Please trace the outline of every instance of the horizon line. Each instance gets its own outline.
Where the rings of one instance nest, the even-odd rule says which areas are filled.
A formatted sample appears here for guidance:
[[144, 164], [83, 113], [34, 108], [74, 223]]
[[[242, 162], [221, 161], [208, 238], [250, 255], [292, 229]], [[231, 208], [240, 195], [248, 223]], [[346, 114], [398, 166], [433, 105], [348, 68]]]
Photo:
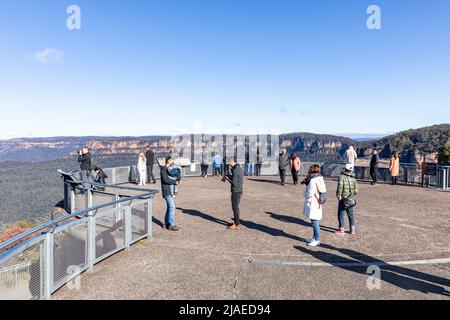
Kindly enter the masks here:
[[[66, 135], [44, 136], [27, 136], [5, 137], [0, 137], [0, 141], [4, 141], [32, 139], [44, 139], [67, 138], [91, 138], [95, 139], [100, 138], [140, 138], [155, 137], [164, 138], [177, 136], [190, 135], [196, 135], [200, 134], [207, 135], [225, 135], [229, 134], [238, 135], [254, 135], [275, 134], [268, 132], [250, 133], [240, 132], [233, 133], [229, 132], [228, 133], [220, 132], [210, 132], [194, 133], [163, 134], [128, 135], [88, 135], [90, 134], [82, 135]], [[381, 137], [385, 137], [396, 133], [324, 133], [305, 131], [296, 131], [294, 132], [285, 132], [277, 134], [278, 135], [303, 134], [329, 135], [346, 138]]]

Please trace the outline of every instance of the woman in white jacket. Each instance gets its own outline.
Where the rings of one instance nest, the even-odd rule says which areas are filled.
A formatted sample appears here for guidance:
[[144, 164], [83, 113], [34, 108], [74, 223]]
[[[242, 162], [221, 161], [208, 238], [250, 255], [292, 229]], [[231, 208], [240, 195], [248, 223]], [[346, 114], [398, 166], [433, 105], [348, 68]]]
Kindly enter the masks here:
[[147, 184], [147, 180], [146, 182], [147, 177], [147, 173], [146, 158], [144, 153], [140, 153], [139, 156], [139, 158], [137, 166], [139, 172], [140, 180], [139, 186], [143, 186]]
[[326, 193], [326, 188], [325, 183], [323, 178], [320, 174], [320, 165], [312, 165], [308, 171], [308, 175], [306, 179], [303, 183], [306, 184], [305, 198], [304, 209], [304, 215], [306, 219], [310, 219], [312, 223], [314, 234], [312, 239], [307, 241], [308, 246], [316, 246], [320, 245], [320, 226], [319, 222], [322, 220], [323, 214], [323, 204], [319, 204], [320, 194], [322, 193]]

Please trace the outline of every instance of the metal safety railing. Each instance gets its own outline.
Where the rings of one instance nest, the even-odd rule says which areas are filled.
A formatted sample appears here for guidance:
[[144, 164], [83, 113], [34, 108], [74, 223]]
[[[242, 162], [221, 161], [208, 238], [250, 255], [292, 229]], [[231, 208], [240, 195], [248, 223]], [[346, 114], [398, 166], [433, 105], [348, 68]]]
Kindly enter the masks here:
[[[81, 186], [74, 186], [70, 192], [77, 195], [71, 201], [77, 204], [78, 208], [73, 207], [71, 213], [38, 226], [5, 242], [0, 244], [0, 300], [50, 299], [53, 293], [85, 271], [92, 271], [96, 264], [121, 250], [129, 248], [135, 242], [152, 236], [152, 203], [153, 197], [157, 190], [109, 185], [91, 184], [95, 186], [105, 188], [109, 191], [85, 189]], [[124, 193], [136, 193], [133, 195]]]
[[[448, 190], [450, 189], [450, 166], [442, 165], [436, 165], [436, 175], [422, 175], [422, 165], [410, 163], [401, 163], [398, 182], [402, 184], [424, 186], [431, 186]], [[121, 184], [133, 182], [137, 182], [137, 180], [130, 179], [132, 170], [136, 170], [133, 165], [127, 167], [109, 168], [105, 170], [109, 177], [107, 182], [114, 184]], [[323, 175], [327, 177], [338, 177], [342, 171], [345, 164], [341, 163], [311, 162], [301, 162], [301, 166], [300, 175], [305, 176], [310, 166], [317, 163], [321, 165]], [[193, 163], [192, 166], [182, 167], [182, 175], [185, 177], [193, 177], [201, 175], [200, 163]], [[276, 161], [264, 163], [261, 171], [261, 175], [273, 176], [278, 174], [278, 164]], [[364, 181], [370, 181], [370, 167], [358, 166], [355, 167], [355, 173], [358, 179]], [[390, 181], [390, 176], [389, 169], [381, 167], [378, 170], [378, 177], [380, 181]], [[154, 173], [156, 179], [159, 179], [159, 169], [155, 164]], [[208, 169], [208, 174], [213, 174], [211, 164]], [[224, 172], [224, 168], [222, 165], [221, 172]], [[240, 165], [245, 166], [245, 164]]]

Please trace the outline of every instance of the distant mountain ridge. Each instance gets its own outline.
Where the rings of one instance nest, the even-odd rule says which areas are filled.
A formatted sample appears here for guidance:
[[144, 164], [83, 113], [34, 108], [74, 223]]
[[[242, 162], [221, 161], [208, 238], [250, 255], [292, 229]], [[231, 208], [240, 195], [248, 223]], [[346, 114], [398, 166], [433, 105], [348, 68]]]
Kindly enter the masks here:
[[107, 137], [87, 136], [85, 137], [60, 137], [38, 138], [19, 138], [7, 140], [0, 140], [0, 161], [11, 161], [40, 162], [49, 161], [66, 158], [84, 146], [87, 146], [93, 149], [104, 150], [107, 154], [112, 154], [119, 151], [122, 147], [135, 148], [140, 148], [156, 141], [165, 140], [169, 138], [165, 136], [126, 137]]
[[381, 151], [380, 153], [382, 157], [390, 157], [392, 151], [397, 151], [400, 157], [402, 162], [409, 162], [414, 163], [422, 161], [436, 161], [437, 153], [438, 149], [444, 145], [450, 138], [450, 124], [440, 124], [416, 129], [406, 130], [383, 138], [375, 141], [366, 142], [359, 145], [361, 155], [368, 155], [373, 147], [377, 147]]
[[[378, 139], [370, 137], [358, 139], [335, 135], [300, 132], [284, 134], [280, 134], [280, 144], [291, 152], [298, 153], [306, 161], [339, 161], [344, 153], [351, 144], [357, 149], [360, 156], [369, 156], [372, 148], [377, 146], [381, 151], [381, 156], [388, 158], [393, 150], [398, 151], [403, 162], [418, 162], [420, 157], [431, 161], [435, 160], [437, 151], [450, 137], [450, 124], [441, 124], [428, 127], [407, 130]], [[85, 145], [91, 148], [94, 154], [101, 155], [116, 155], [135, 154], [143, 150], [146, 145], [152, 145], [159, 151], [164, 153], [175, 147], [169, 136], [111, 137], [85, 136], [87, 137], [61, 137], [39, 138], [25, 138], [6, 140], [0, 140], [0, 161], [42, 162], [73, 157], [74, 153]]]

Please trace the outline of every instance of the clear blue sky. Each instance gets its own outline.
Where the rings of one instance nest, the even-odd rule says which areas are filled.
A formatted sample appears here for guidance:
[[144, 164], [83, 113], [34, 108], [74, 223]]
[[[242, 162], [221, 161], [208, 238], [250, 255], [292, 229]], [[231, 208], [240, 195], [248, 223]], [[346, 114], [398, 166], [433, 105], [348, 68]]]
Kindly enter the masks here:
[[[281, 132], [306, 131], [322, 133], [385, 133], [450, 121], [450, 1], [378, 0], [159, 0], [104, 1], [82, 0], [0, 0], [0, 137], [75, 135], [131, 135], [170, 134], [175, 132], [260, 131], [277, 130]], [[382, 12], [382, 30], [368, 30], [366, 26], [366, 8], [372, 4], [380, 5]], [[66, 28], [67, 8], [71, 3], [81, 7], [82, 30], [70, 31]], [[45, 57], [53, 58], [45, 63]]]

